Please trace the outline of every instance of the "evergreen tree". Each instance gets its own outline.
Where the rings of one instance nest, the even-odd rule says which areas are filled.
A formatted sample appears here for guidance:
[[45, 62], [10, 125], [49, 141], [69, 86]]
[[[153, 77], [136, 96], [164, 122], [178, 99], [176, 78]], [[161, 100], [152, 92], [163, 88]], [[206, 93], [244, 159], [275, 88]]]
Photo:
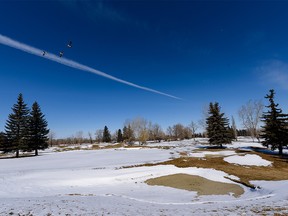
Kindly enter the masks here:
[[9, 114], [8, 119], [5, 126], [5, 132], [6, 134], [9, 147], [8, 150], [10, 152], [16, 152], [16, 157], [19, 157], [19, 151], [22, 150], [26, 151], [28, 147], [27, 144], [27, 127], [29, 110], [24, 102], [22, 94], [20, 93], [18, 97], [17, 103], [13, 105], [11, 114]]
[[128, 138], [128, 130], [127, 126], [124, 126], [123, 129], [123, 141], [124, 141], [128, 140], [129, 136]]
[[263, 122], [264, 122], [262, 138], [264, 138], [264, 140], [262, 144], [267, 147], [271, 144], [271, 150], [275, 150], [277, 147], [279, 151], [279, 155], [283, 155], [283, 146], [287, 145], [288, 139], [288, 128], [287, 119], [288, 115], [282, 113], [282, 110], [279, 108], [277, 108], [279, 104], [275, 104], [274, 99], [274, 97], [275, 93], [273, 89], [268, 92], [271, 92], [264, 97], [268, 99], [270, 104], [267, 106], [268, 110], [267, 112], [264, 112], [263, 117]]
[[124, 126], [123, 131], [123, 140], [126, 142], [130, 143], [135, 139], [134, 137], [134, 133], [132, 128], [130, 124], [128, 126]]
[[6, 153], [10, 151], [9, 149], [8, 140], [6, 134], [4, 132], [0, 132], [0, 151], [3, 151], [3, 153]]
[[235, 131], [232, 127], [228, 126], [227, 130], [228, 128], [228, 133], [231, 140], [232, 141], [233, 140], [237, 140], [237, 137], [235, 135]]
[[123, 137], [121, 129], [119, 129], [117, 133], [117, 141], [118, 143], [123, 142]]
[[109, 131], [107, 126], [104, 127], [103, 136], [103, 140], [101, 141], [106, 142], [111, 142], [111, 135]]
[[249, 132], [245, 129], [242, 129], [238, 130], [237, 128], [237, 135], [242, 136], [249, 136]]
[[209, 115], [206, 120], [207, 126], [207, 134], [209, 139], [209, 143], [212, 145], [217, 145], [221, 147], [222, 149], [222, 144], [224, 144], [231, 143], [232, 139], [231, 135], [231, 131], [228, 126], [229, 126], [228, 122], [229, 122], [228, 118], [224, 117], [224, 113], [220, 113], [220, 108], [218, 103], [210, 103], [209, 106]]
[[47, 129], [48, 124], [43, 113], [41, 111], [40, 107], [36, 101], [32, 106], [32, 110], [31, 110], [28, 122], [28, 128], [29, 132], [28, 145], [29, 150], [34, 150], [35, 152], [35, 156], [39, 155], [37, 154], [39, 149], [43, 150], [47, 148], [48, 148], [48, 142], [49, 138], [48, 137], [49, 129]]

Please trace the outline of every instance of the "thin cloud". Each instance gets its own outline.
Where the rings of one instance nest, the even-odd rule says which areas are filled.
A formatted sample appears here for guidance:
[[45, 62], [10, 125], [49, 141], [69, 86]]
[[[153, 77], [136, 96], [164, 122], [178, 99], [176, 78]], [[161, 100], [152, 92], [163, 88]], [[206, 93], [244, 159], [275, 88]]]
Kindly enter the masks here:
[[113, 76], [90, 67], [69, 59], [63, 58], [61, 58], [55, 54], [49, 53], [43, 56], [43, 50], [36, 48], [26, 44], [22, 43], [0, 34], [0, 44], [1, 44], [20, 50], [37, 56], [42, 57], [47, 59], [67, 66], [73, 68], [92, 73], [124, 84], [127, 85], [140, 89], [158, 94], [172, 98], [180, 100], [182, 100], [181, 98], [168, 94], [149, 88], [135, 84], [131, 82], [126, 81]]
[[272, 84], [283, 89], [288, 90], [288, 63], [278, 60], [271, 60], [264, 63], [264, 64], [256, 69], [258, 76], [261, 77], [262, 82], [268, 84]]
[[85, 15], [86, 13], [92, 20], [99, 19], [103, 19], [120, 22], [126, 22], [128, 18], [123, 14], [122, 14], [118, 11], [112, 7], [110, 7], [102, 1], [81, 1], [82, 7], [85, 11]]
[[117, 24], [125, 24], [129, 25], [133, 27], [140, 28], [145, 30], [149, 29], [149, 25], [147, 23], [132, 16], [124, 10], [119, 9], [119, 7], [116, 8], [114, 4], [119, 4], [119, 2], [108, 1], [102, 0], [95, 1], [89, 0], [85, 1], [73, 0], [66, 1], [68, 0], [58, 0], [64, 7], [68, 8], [74, 12], [72, 13], [82, 13], [79, 15], [83, 16], [96, 23], [102, 23], [103, 21], [107, 21], [111, 23]]
[[111, 1], [109, 5], [109, 2], [101, 0], [95, 1], [88, 0], [86, 1], [72, 0], [66, 1], [68, 0], [59, 0], [60, 3], [69, 8], [74, 12], [78, 13], [80, 12], [82, 16], [85, 16], [91, 20], [97, 22], [100, 20], [103, 20], [115, 22], [127, 22], [129, 19], [126, 14], [116, 9], [111, 5]]

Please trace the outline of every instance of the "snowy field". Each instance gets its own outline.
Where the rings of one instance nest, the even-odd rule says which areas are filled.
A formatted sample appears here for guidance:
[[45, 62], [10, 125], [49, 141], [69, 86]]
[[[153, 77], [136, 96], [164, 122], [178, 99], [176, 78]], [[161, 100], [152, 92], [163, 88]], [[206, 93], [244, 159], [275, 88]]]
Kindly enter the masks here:
[[219, 182], [234, 183], [224, 176], [237, 180], [237, 176], [230, 176], [225, 172], [216, 170], [192, 167], [186, 168], [178, 168], [172, 165], [143, 166], [128, 168], [122, 167], [151, 163], [156, 163], [179, 157], [181, 152], [185, 152], [191, 157], [204, 157], [208, 154], [225, 156], [226, 161], [240, 165], [271, 166], [271, 162], [264, 159], [257, 155], [237, 155], [235, 148], [263, 147], [258, 143], [254, 143], [248, 140], [243, 140], [236, 142], [226, 150], [215, 152], [196, 152], [204, 146], [203, 142], [189, 140], [174, 142], [150, 143], [149, 147], [155, 148], [122, 148], [94, 150], [88, 150], [89, 144], [81, 150], [56, 152], [54, 148], [41, 152], [39, 157], [25, 157], [17, 159], [0, 159], [0, 215], [87, 215], [171, 215], [257, 215], [264, 208], [271, 208], [265, 214], [274, 215], [275, 211], [288, 214], [287, 208], [288, 204], [288, 179], [284, 181], [253, 181], [253, 184], [260, 186], [260, 190], [252, 190], [239, 184], [244, 189], [245, 193], [237, 198], [231, 195], [220, 195], [198, 196], [195, 191], [189, 191], [160, 186], [149, 186], [144, 182], [149, 179], [172, 174], [182, 173], [196, 175]]

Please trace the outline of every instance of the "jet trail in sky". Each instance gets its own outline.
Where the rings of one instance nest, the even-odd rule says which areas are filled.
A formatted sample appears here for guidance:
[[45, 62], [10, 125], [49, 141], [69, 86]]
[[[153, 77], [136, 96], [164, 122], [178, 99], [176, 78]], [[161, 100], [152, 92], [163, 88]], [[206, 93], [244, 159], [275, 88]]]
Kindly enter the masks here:
[[71, 60], [65, 58], [61, 58], [55, 54], [49, 53], [43, 56], [43, 50], [30, 46], [26, 44], [22, 43], [0, 34], [0, 43], [7, 46], [26, 52], [37, 56], [45, 58], [50, 60], [67, 66], [70, 67], [84, 71], [90, 72], [121, 83], [140, 89], [162, 95], [172, 98], [182, 100], [181, 98], [168, 94], [149, 88], [132, 83], [118, 78], [100, 71], [90, 67]]

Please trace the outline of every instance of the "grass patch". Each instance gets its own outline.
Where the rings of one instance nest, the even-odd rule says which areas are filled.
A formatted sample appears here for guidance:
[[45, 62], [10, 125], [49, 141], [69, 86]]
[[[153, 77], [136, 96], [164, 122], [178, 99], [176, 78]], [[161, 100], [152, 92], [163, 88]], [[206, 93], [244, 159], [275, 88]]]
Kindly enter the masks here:
[[[288, 180], [288, 159], [283, 158], [273, 155], [267, 155], [262, 153], [252, 152], [246, 152], [246, 154], [254, 154], [258, 155], [264, 159], [273, 162], [271, 166], [245, 166], [233, 164], [227, 162], [223, 160], [223, 157], [205, 157], [205, 161], [201, 158], [189, 157], [182, 157], [159, 163], [154, 164], [150, 164], [138, 165], [139, 166], [145, 166], [168, 165], [174, 165], [180, 168], [194, 167], [201, 168], [211, 168], [222, 171], [230, 175], [238, 176], [240, 179], [239, 183], [252, 188], [256, 187], [250, 183], [250, 181], [257, 180], [275, 181], [280, 180]], [[125, 168], [130, 168], [128, 167], [122, 167]]]
[[123, 144], [122, 143], [118, 143], [118, 144], [113, 145], [109, 145], [102, 147], [105, 149], [118, 148], [123, 147]]
[[234, 175], [239, 177], [241, 182], [245, 184], [250, 185], [250, 181], [255, 180], [274, 180], [272, 181], [281, 180], [288, 180], [288, 160], [286, 159], [280, 158], [276, 156], [267, 155], [260, 153], [248, 153], [251, 154], [256, 154], [260, 156], [264, 159], [268, 160], [272, 162], [272, 166], [262, 167], [264, 166], [243, 166], [229, 163], [223, 160], [223, 157], [210, 157], [205, 160], [200, 160], [197, 158], [186, 157], [184, 161], [183, 158], [179, 158], [161, 163], [159, 164], [166, 165], [174, 165], [178, 167], [189, 167], [208, 168], [212, 168], [226, 172], [230, 175]]
[[96, 150], [101, 149], [99, 145], [97, 144], [93, 144], [91, 148], [91, 150]]

